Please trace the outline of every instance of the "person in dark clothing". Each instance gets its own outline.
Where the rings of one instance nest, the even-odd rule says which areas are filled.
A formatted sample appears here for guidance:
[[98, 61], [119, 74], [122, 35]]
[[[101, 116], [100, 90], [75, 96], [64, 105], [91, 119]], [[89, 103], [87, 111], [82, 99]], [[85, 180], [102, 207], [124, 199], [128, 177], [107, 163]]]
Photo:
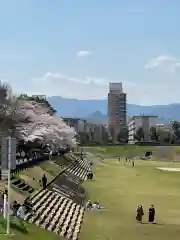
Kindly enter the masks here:
[[142, 220], [144, 213], [143, 207], [144, 206], [140, 205], [136, 208], [136, 214], [137, 212], [136, 216], [136, 220], [140, 223], [142, 224]]
[[2, 193], [1, 196], [2, 201], [4, 201], [4, 193]]
[[155, 209], [153, 205], [151, 205], [149, 209], [149, 223], [153, 223], [155, 218]]
[[47, 179], [45, 173], [42, 178], [42, 182], [43, 188], [46, 188], [47, 184]]
[[13, 212], [13, 216], [16, 216], [17, 210], [18, 210], [20, 206], [21, 205], [16, 202], [18, 201], [14, 201], [12, 207]]
[[87, 174], [87, 178], [91, 180], [92, 180], [93, 176], [93, 174], [94, 173], [90, 172]]
[[0, 197], [0, 214], [4, 213], [3, 212], [3, 208], [4, 202], [3, 198], [4, 200], [4, 196], [3, 193]]
[[135, 165], [134, 158], [132, 161], [132, 165], [134, 168]]
[[93, 173], [91, 171], [90, 175], [90, 179], [93, 179]]
[[29, 199], [25, 199], [24, 201], [24, 205], [26, 209], [26, 212], [31, 212], [33, 207], [33, 205]]

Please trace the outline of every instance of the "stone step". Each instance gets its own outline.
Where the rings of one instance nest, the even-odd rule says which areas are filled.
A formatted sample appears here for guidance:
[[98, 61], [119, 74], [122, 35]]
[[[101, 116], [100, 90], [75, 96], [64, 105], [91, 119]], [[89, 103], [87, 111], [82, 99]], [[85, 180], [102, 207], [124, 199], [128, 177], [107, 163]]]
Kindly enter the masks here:
[[34, 223], [38, 226], [48, 230], [48, 231], [52, 231], [59, 235], [67, 238], [68, 239], [72, 239], [77, 240], [78, 238], [84, 213], [84, 207], [78, 204], [56, 192], [48, 190], [43, 190], [38, 193], [34, 194], [30, 199], [30, 200], [33, 205], [32, 211], [26, 214], [25, 219], [27, 221]]
[[27, 192], [31, 194], [32, 193], [36, 190], [35, 189], [26, 183], [24, 180], [15, 178], [14, 176], [11, 177], [12, 181], [11, 182], [12, 186], [19, 188], [19, 190], [24, 191], [22, 192]]
[[90, 163], [84, 159], [79, 158], [76, 163], [72, 166], [71, 166], [64, 171], [67, 173], [68, 173], [68, 172], [75, 176], [76, 176], [81, 179], [84, 180], [88, 179], [87, 178], [87, 174], [90, 169]]

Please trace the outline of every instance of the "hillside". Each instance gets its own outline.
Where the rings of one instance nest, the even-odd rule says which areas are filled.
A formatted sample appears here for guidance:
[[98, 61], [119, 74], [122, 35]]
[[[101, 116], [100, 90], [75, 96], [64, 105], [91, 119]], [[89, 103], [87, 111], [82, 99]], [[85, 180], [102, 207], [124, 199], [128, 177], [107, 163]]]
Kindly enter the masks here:
[[[83, 100], [71, 99], [63, 98], [58, 96], [54, 96], [48, 98], [49, 103], [57, 110], [58, 115], [66, 117], [76, 117], [88, 119], [92, 120], [96, 120], [102, 122], [106, 122], [107, 120], [107, 101], [106, 99], [98, 100]], [[159, 116], [159, 122], [163, 123], [167, 122], [171, 119], [180, 119], [180, 104], [159, 105], [149, 106], [142, 106], [134, 104], [128, 104], [127, 107], [127, 115], [130, 116], [143, 114], [147, 115], [155, 115]]]

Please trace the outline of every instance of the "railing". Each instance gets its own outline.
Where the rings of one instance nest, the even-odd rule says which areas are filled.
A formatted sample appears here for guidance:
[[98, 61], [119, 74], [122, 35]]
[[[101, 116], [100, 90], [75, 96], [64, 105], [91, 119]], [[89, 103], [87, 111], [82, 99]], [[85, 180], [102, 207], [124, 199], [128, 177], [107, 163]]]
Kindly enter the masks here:
[[[12, 170], [11, 169], [11, 173], [12, 175], [24, 170], [25, 169], [26, 169], [35, 165], [39, 164], [41, 161], [48, 160], [49, 155], [45, 154], [41, 155], [40, 157], [40, 155], [31, 157], [32, 158], [23, 157], [19, 158], [21, 157], [17, 156], [16, 163], [16, 169]], [[58, 154], [59, 153], [55, 153], [54, 155], [53, 153], [53, 156], [57, 156]], [[1, 168], [0, 170], [0, 180], [1, 178]]]

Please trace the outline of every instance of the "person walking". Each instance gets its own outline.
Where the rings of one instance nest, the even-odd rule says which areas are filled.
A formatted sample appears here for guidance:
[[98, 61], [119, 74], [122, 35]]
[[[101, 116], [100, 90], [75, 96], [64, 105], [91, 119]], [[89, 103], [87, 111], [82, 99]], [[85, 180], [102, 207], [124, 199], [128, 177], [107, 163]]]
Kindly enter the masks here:
[[144, 212], [143, 207], [144, 206], [140, 205], [136, 208], [136, 219], [138, 222], [142, 224], [142, 219], [144, 215]]
[[47, 179], [45, 173], [42, 178], [42, 183], [44, 190], [46, 188], [47, 184]]
[[13, 203], [12, 208], [13, 212], [13, 216], [16, 216], [18, 210], [21, 205], [15, 200]]
[[134, 158], [132, 161], [132, 167], [136, 166], [135, 165]]
[[149, 223], [154, 223], [155, 215], [155, 209], [154, 205], [151, 205], [149, 209]]

